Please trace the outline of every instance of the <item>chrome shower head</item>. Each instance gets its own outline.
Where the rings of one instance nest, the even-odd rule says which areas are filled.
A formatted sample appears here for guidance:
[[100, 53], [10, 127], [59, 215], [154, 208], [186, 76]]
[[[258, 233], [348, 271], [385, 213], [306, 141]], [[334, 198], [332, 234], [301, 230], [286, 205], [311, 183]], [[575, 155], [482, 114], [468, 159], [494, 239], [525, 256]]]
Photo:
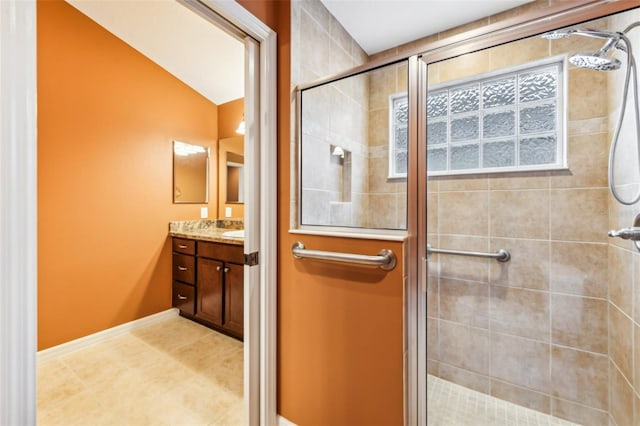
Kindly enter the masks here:
[[623, 45], [617, 37], [611, 37], [607, 41], [601, 49], [594, 53], [587, 53], [581, 52], [573, 55], [568, 59], [574, 66], [600, 71], [611, 71], [619, 69], [622, 64], [618, 59], [606, 55], [611, 49], [618, 48]]
[[575, 34], [588, 37], [619, 41], [622, 34], [618, 32], [604, 30], [590, 29], [586, 29], [574, 27], [567, 28], [551, 31], [541, 34], [541, 37], [550, 40], [554, 40], [568, 38]]
[[575, 54], [569, 58], [569, 62], [578, 67], [601, 71], [613, 71], [619, 69], [622, 64], [618, 59], [604, 56], [599, 54], [601, 51], [594, 53], [579, 53]]
[[571, 35], [578, 31], [574, 28], [569, 28], [567, 29], [551, 31], [541, 34], [541, 37], [546, 39], [549, 40], [554, 40], [567, 38], [571, 37]]
[[583, 52], [572, 55], [569, 60], [572, 64], [578, 67], [601, 71], [610, 71], [619, 69], [622, 63], [617, 59], [606, 56], [610, 50], [615, 48], [626, 51], [626, 46], [620, 42], [625, 35], [621, 33], [603, 30], [587, 29], [572, 27], [563, 29], [545, 33], [540, 36], [549, 40], [556, 40], [570, 37], [574, 34], [594, 38], [607, 40], [601, 49], [594, 53], [585, 53]]

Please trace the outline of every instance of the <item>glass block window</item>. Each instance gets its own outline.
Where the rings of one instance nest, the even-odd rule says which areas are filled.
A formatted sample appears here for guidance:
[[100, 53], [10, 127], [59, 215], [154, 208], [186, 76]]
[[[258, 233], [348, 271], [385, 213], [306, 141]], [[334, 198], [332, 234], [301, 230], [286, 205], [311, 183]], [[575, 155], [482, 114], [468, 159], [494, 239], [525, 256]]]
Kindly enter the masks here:
[[428, 92], [426, 109], [427, 121], [427, 160], [428, 174], [433, 176], [444, 175], [529, 170], [546, 170], [566, 167], [564, 132], [566, 117], [563, 97], [565, 84], [565, 58], [556, 58], [476, 76], [472, 79], [458, 80], [431, 87]]
[[389, 178], [395, 178], [406, 177], [407, 173], [408, 143], [408, 99], [406, 93], [390, 95], [390, 120], [389, 169]]

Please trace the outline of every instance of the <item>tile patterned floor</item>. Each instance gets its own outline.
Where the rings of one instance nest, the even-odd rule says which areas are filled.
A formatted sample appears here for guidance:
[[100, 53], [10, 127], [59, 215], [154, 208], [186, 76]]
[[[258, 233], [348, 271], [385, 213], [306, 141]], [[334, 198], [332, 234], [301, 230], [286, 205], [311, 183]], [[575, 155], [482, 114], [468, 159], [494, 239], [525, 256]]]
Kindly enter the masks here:
[[243, 346], [241, 342], [180, 317], [175, 317], [139, 330], [134, 331], [74, 352], [38, 363], [38, 426], [100, 426], [104, 425], [133, 426], [153, 425], [224, 426], [241, 425], [243, 412]]
[[432, 375], [428, 375], [427, 385], [428, 389], [427, 420], [428, 426], [549, 426], [580, 426], [575, 424], [540, 412], [516, 405], [441, 379]]

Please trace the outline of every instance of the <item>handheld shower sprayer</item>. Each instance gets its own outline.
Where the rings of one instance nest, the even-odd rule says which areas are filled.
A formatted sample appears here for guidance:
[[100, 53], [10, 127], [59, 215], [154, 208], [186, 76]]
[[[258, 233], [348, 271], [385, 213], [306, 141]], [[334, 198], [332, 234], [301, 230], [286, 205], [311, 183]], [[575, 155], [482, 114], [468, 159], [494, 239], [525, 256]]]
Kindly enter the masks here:
[[614, 171], [615, 157], [625, 114], [630, 81], [633, 76], [635, 121], [638, 169], [640, 173], [640, 110], [638, 90], [637, 68], [630, 41], [626, 34], [640, 25], [640, 21], [630, 25], [621, 32], [616, 32], [601, 30], [585, 29], [574, 27], [543, 33], [542, 37], [549, 40], [555, 40], [569, 37], [576, 35], [602, 39], [606, 40], [604, 46], [594, 53], [578, 53], [571, 56], [569, 60], [574, 66], [600, 71], [613, 71], [619, 69], [622, 65], [621, 61], [613, 57], [608, 53], [618, 50], [626, 53], [626, 69], [619, 115], [610, 149], [608, 171], [609, 188], [614, 198], [623, 205], [632, 205], [640, 201], [640, 191], [630, 199], [624, 199], [617, 191], [614, 180]]

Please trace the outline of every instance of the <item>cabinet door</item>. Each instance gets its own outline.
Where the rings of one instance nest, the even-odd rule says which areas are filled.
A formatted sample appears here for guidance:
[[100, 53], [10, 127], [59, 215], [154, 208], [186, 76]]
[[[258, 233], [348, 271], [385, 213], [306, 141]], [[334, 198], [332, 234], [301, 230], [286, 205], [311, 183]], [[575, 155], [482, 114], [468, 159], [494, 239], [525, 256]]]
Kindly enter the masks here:
[[199, 258], [197, 264], [197, 307], [196, 316], [211, 322], [222, 327], [223, 285], [223, 263], [218, 261], [207, 259]]
[[241, 265], [225, 263], [225, 304], [224, 327], [228, 330], [239, 336], [243, 336], [244, 314], [244, 282], [243, 277], [244, 267]]

